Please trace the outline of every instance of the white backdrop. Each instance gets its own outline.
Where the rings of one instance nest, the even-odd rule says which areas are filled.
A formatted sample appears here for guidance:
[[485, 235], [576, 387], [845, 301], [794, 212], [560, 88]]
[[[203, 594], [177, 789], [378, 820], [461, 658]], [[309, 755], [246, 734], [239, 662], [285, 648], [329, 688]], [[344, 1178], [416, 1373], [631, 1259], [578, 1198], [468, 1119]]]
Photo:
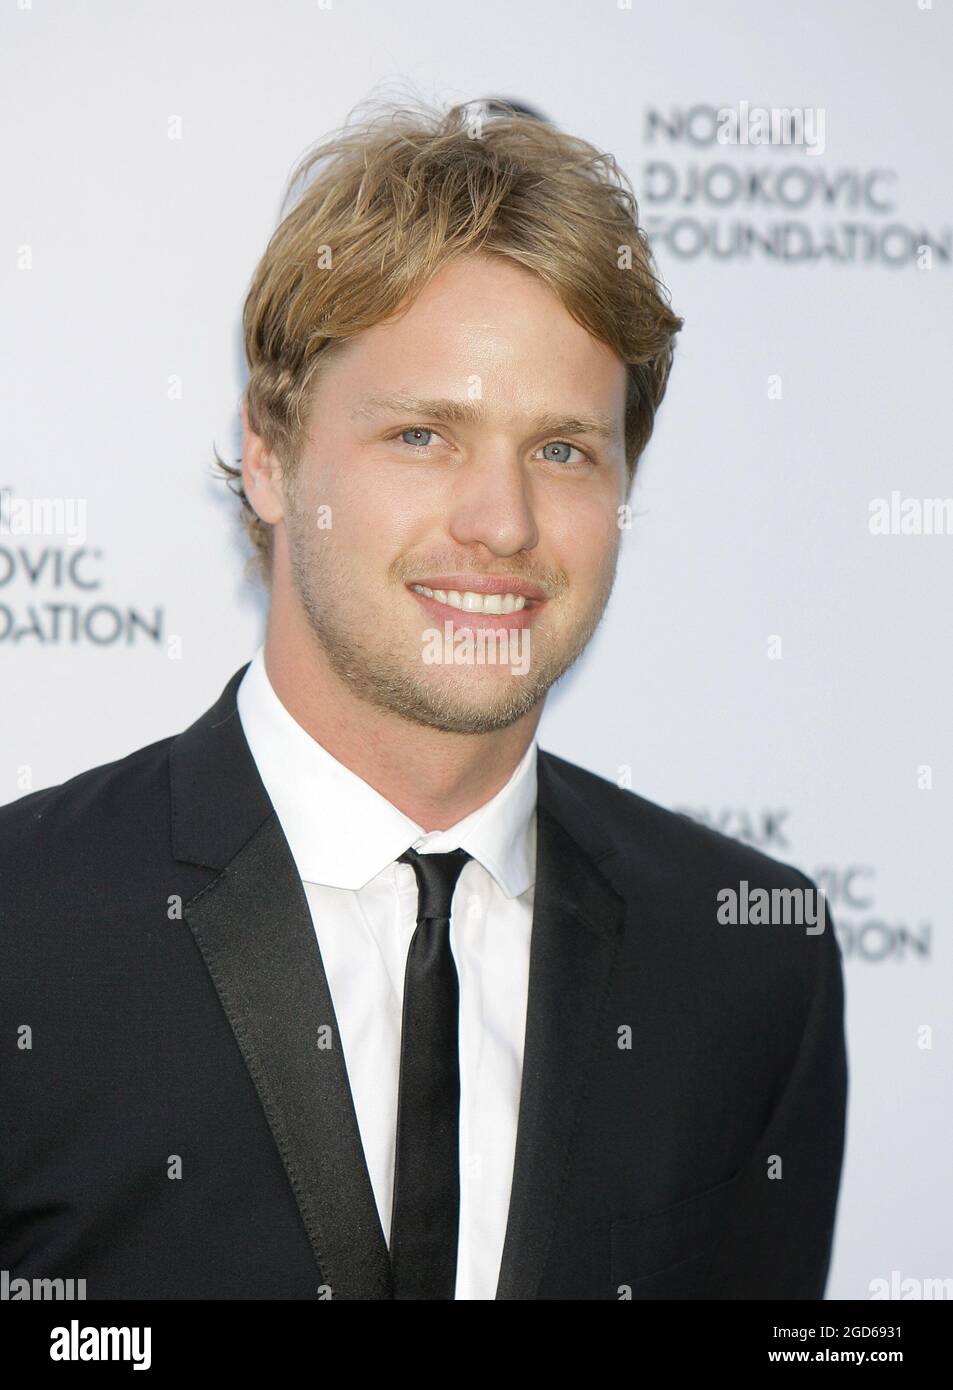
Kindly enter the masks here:
[[[203, 710], [263, 637], [264, 597], [245, 577], [236, 502], [210, 474], [213, 441], [227, 459], [239, 453], [240, 307], [296, 158], [368, 95], [402, 89], [447, 102], [497, 95], [520, 101], [614, 154], [632, 178], [675, 309], [686, 318], [667, 399], [642, 469], [611, 608], [588, 653], [546, 704], [541, 745], [796, 863], [827, 888], [845, 954], [851, 1077], [848, 1146], [829, 1298], [869, 1298], [872, 1280], [953, 1278], [951, 988], [951, 534], [916, 533], [917, 502], [950, 496], [953, 300], [950, 80], [953, 22], [947, 0], [738, 0], [718, 7], [699, 1], [485, 0], [478, 6], [338, 0], [8, 0], [0, 17], [3, 151], [0, 487], [16, 498], [58, 497], [86, 502], [86, 538], [0, 534], [0, 803], [180, 730]], [[823, 111], [824, 149], [719, 145], [713, 113], [742, 104]], [[912, 518], [902, 534], [871, 534], [870, 503], [890, 498]]]

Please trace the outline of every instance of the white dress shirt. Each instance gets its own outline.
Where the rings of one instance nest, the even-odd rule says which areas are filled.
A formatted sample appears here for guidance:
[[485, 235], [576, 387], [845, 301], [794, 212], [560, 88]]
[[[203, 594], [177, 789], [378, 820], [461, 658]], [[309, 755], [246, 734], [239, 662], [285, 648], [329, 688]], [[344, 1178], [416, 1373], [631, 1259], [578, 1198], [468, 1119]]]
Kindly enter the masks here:
[[416, 923], [418, 887], [412, 866], [394, 862], [411, 845], [422, 854], [464, 848], [473, 857], [461, 871], [452, 902], [450, 941], [459, 981], [460, 1129], [460, 1211], [455, 1299], [495, 1299], [511, 1190], [523, 1058], [536, 855], [537, 743], [533, 740], [506, 785], [484, 805], [447, 830], [427, 832], [332, 755], [297, 722], [276, 695], [268, 677], [261, 646], [238, 688], [237, 703], [244, 733], [302, 879], [332, 997], [361, 1138], [382, 1228], [389, 1241], [394, 1170], [404, 969]]

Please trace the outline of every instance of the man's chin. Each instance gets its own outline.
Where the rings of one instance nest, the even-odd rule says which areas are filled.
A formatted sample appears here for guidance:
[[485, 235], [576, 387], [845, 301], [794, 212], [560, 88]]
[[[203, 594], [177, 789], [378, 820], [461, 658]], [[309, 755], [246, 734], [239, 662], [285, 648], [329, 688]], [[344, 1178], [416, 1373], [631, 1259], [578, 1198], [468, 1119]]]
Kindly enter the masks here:
[[390, 687], [380, 692], [380, 706], [413, 723], [447, 732], [469, 734], [486, 734], [507, 728], [529, 714], [546, 695], [545, 689], [539, 689], [535, 681], [530, 687], [522, 678], [500, 672], [497, 677], [480, 678], [470, 686], [478, 685], [479, 689], [461, 689], [459, 683], [448, 685], [409, 682], [396, 689]]

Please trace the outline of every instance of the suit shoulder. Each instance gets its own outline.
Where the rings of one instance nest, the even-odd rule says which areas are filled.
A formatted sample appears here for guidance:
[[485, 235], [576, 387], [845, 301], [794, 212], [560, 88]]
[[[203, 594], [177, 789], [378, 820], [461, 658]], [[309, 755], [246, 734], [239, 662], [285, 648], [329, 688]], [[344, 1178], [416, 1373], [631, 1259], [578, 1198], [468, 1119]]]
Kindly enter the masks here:
[[169, 736], [139, 748], [122, 757], [85, 770], [57, 784], [27, 794], [0, 807], [0, 865], [4, 878], [18, 865], [36, 872], [43, 864], [47, 873], [55, 871], [60, 854], [67, 860], [112, 835], [125, 837], [133, 826], [140, 830], [144, 820], [155, 816], [157, 806], [168, 805], [168, 756], [174, 736]]
[[761, 882], [803, 885], [811, 880], [794, 866], [775, 859], [752, 846], [702, 824], [684, 813], [671, 810], [604, 777], [558, 756], [547, 752], [552, 768], [578, 798], [580, 803], [596, 814], [616, 850], [624, 856], [638, 847], [640, 854], [647, 853], [655, 863], [690, 864], [695, 872], [756, 879]]
[[[562, 759], [554, 759], [549, 769], [564, 789], [558, 798], [575, 839], [589, 851], [600, 870], [622, 900], [633, 905], [633, 922], [652, 925], [646, 936], [637, 925], [630, 938], [643, 952], [650, 948], [666, 953], [665, 970], [715, 971], [735, 1000], [770, 1000], [800, 1028], [820, 979], [839, 991], [839, 949], [830, 912], [817, 885], [803, 872], [752, 847]], [[763, 899], [749, 921], [747, 905], [760, 890], [767, 890], [772, 926], [762, 925]], [[730, 909], [734, 902], [740, 918], [736, 926], [719, 916], [720, 908]]]

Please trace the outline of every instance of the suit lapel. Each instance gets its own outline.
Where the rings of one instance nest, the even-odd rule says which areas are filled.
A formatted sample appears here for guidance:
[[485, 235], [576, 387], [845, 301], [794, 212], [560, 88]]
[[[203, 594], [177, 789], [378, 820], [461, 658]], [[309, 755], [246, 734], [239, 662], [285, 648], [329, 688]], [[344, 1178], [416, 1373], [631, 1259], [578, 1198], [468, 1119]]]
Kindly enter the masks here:
[[[240, 668], [227, 684], [219, 700], [171, 745], [173, 851], [177, 860], [217, 871], [183, 910], [235, 1036], [279, 1151], [321, 1276], [336, 1299], [388, 1299], [394, 1297], [389, 1258], [364, 1155], [330, 993], [307, 901], [294, 862], [242, 731], [234, 696], [247, 667]], [[543, 1272], [567, 1165], [573, 1126], [622, 930], [624, 903], [597, 866], [613, 846], [593, 828], [592, 807], [575, 794], [549, 754], [538, 755], [537, 858], [524, 1057], [511, 1199], [496, 1299], [534, 1299]]]
[[217, 705], [174, 742], [172, 757], [175, 853], [178, 859], [219, 869], [219, 874], [186, 904], [183, 912], [200, 950], [255, 1087], [283, 1163], [321, 1276], [335, 1299], [385, 1299], [393, 1297], [388, 1252], [366, 1164], [330, 993], [306, 898], [288, 845], [259, 777], [234, 708], [234, 695], [244, 668], [233, 677]]
[[524, 1059], [511, 1199], [496, 1300], [530, 1300], [536, 1297], [556, 1219], [562, 1179], [567, 1169], [572, 1130], [608, 988], [623, 923], [624, 903], [596, 866], [607, 850], [584, 849], [576, 837], [592, 822], [592, 813], [556, 771], [550, 755], [540, 750], [538, 757], [537, 870], [532, 927]]

